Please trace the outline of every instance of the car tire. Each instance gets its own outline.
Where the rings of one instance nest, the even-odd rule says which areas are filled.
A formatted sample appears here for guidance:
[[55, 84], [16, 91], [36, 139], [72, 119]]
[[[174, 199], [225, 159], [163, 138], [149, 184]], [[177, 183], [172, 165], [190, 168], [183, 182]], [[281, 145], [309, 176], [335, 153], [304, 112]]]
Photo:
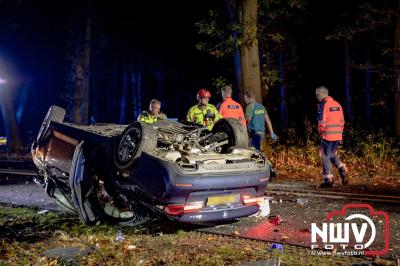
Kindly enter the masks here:
[[114, 163], [118, 169], [122, 170], [130, 167], [134, 165], [138, 160], [143, 152], [152, 153], [157, 147], [157, 138], [156, 131], [150, 125], [139, 122], [134, 122], [127, 127], [123, 132], [117, 142], [116, 149], [114, 153]]
[[228, 152], [229, 148], [234, 146], [241, 147], [248, 147], [249, 143], [249, 139], [247, 131], [240, 122], [239, 120], [232, 118], [225, 118], [217, 121], [212, 130], [213, 133], [222, 132], [226, 133], [228, 136], [228, 144], [222, 146], [222, 152], [224, 153]]

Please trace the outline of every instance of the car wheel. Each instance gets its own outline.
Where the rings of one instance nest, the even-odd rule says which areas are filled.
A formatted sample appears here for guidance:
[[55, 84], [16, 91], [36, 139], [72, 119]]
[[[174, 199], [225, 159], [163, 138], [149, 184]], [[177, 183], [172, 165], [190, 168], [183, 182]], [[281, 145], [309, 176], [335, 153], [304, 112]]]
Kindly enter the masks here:
[[223, 132], [227, 134], [228, 136], [228, 144], [222, 146], [222, 152], [224, 153], [228, 152], [228, 149], [233, 146], [242, 147], [248, 147], [249, 140], [248, 136], [247, 131], [239, 121], [239, 120], [231, 118], [224, 118], [226, 119], [221, 119], [217, 121], [212, 130], [213, 133]]
[[116, 151], [114, 154], [114, 162], [118, 169], [125, 169], [135, 164], [137, 160], [141, 155], [142, 152], [152, 153], [157, 147], [157, 136], [155, 131], [152, 126], [142, 123], [138, 122], [134, 122], [127, 127], [121, 135], [119, 139], [117, 144]]

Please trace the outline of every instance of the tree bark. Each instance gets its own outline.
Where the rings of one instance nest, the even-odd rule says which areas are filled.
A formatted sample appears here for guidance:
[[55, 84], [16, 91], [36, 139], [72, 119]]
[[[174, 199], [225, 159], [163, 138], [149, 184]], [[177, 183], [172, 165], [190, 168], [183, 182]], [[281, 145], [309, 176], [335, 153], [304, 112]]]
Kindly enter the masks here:
[[84, 40], [84, 44], [78, 47], [76, 54], [75, 67], [75, 89], [73, 101], [74, 102], [73, 109], [73, 119], [75, 123], [82, 124], [87, 124], [89, 115], [89, 107], [90, 85], [90, 68], [91, 46], [92, 23], [91, 14], [91, 0], [88, 1], [89, 6], [85, 26]]
[[132, 115], [134, 120], [136, 120], [138, 116], [138, 112], [137, 97], [137, 74], [135, 71], [135, 69], [133, 61], [130, 65], [130, 74], [131, 86], [132, 104]]
[[350, 52], [349, 41], [346, 37], [344, 40], [344, 47], [345, 75], [345, 103], [346, 113], [347, 119], [352, 120], [351, 99], [351, 65]]
[[128, 70], [126, 66], [124, 66], [123, 75], [121, 99], [120, 107], [120, 111], [119, 124], [125, 124], [126, 122], [126, 107], [128, 91]]
[[20, 134], [18, 125], [16, 121], [15, 112], [11, 95], [8, 93], [10, 93], [4, 85], [0, 83], [0, 102], [1, 110], [7, 138], [7, 144], [9, 148], [11, 153], [17, 153], [22, 147], [22, 143], [20, 138]]
[[[233, 61], [234, 59], [235, 74], [235, 78], [233, 95], [235, 99], [240, 98], [243, 93], [243, 86], [242, 82], [240, 56], [240, 51], [238, 47], [235, 42], [233, 49], [234, 50]], [[229, 16], [231, 23], [237, 23], [237, 17], [234, 11], [236, 8], [236, 1], [234, 0], [225, 0]], [[238, 36], [238, 32], [236, 31], [232, 33], [235, 41], [236, 43]]]
[[365, 101], [366, 107], [365, 105], [366, 111], [366, 126], [369, 130], [371, 127], [371, 80], [370, 61], [370, 50], [367, 46], [366, 51], [366, 61], [365, 80], [365, 91], [366, 103]]
[[262, 102], [261, 81], [259, 51], [257, 37], [257, 0], [242, 0], [238, 8], [238, 17], [243, 29], [244, 35], [244, 42], [240, 46], [240, 56], [242, 79], [242, 88], [243, 90], [241, 94], [243, 100], [243, 93], [247, 90], [253, 90], [255, 93], [256, 102]]
[[285, 64], [284, 53], [283, 51], [279, 53], [280, 76], [281, 82], [282, 82], [280, 86], [280, 128], [282, 129], [286, 128], [288, 119], [287, 106], [286, 98], [287, 94], [287, 89], [286, 76], [285, 69], [286, 71]]
[[395, 133], [397, 137], [400, 137], [400, 0], [398, 3], [398, 7], [396, 17], [395, 31], [394, 56], [394, 63], [395, 81], [394, 88], [395, 86], [394, 97], [394, 109], [395, 129]]

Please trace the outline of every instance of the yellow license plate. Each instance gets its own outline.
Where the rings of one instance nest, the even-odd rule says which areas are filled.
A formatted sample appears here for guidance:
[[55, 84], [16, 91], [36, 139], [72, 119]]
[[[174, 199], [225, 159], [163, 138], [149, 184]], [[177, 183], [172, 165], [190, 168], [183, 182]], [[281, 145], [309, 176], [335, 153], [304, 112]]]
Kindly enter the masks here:
[[234, 203], [238, 202], [239, 198], [239, 194], [229, 194], [231, 195], [214, 196], [208, 197], [207, 204], [207, 206], [212, 206], [221, 204], [225, 204]]

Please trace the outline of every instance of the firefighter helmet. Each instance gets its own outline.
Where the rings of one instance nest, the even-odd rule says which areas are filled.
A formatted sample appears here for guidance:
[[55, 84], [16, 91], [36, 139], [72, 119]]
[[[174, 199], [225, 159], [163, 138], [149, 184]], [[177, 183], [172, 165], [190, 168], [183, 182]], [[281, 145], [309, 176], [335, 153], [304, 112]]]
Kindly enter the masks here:
[[211, 95], [210, 91], [206, 90], [208, 89], [203, 88], [199, 89], [199, 90], [197, 94], [197, 98], [199, 99], [200, 98], [210, 98], [211, 96]]

